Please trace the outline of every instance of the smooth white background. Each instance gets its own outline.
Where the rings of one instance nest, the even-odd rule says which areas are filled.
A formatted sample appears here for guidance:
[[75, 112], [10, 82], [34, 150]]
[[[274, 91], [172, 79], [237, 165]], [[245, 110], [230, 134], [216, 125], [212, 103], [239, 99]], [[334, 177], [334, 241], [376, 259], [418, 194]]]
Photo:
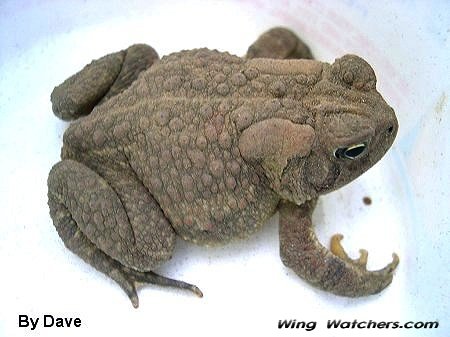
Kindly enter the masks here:
[[[450, 57], [449, 52], [450, 6], [448, 1], [384, 1], [368, 2], [353, 0], [329, 1], [118, 1], [19, 1], [3, 0], [0, 4], [0, 263], [0, 336], [82, 336], [116, 335], [163, 336], [168, 335], [227, 336], [231, 334], [269, 336], [313, 335], [318, 336], [446, 336], [450, 333], [449, 316], [449, 204], [450, 170], [449, 121]], [[140, 309], [133, 309], [127, 297], [118, 286], [65, 249], [48, 216], [46, 179], [50, 167], [58, 161], [63, 132], [67, 125], [53, 116], [49, 99], [53, 87], [94, 59], [137, 42], [151, 44], [161, 55], [187, 48], [210, 47], [242, 55], [261, 32], [275, 25], [289, 26], [308, 43], [317, 59], [330, 62], [346, 53], [355, 53], [365, 58], [377, 72], [379, 90], [396, 111], [401, 128], [394, 146], [382, 161], [352, 184], [323, 198], [314, 216], [320, 240], [326, 245], [332, 233], [340, 232], [346, 235], [343, 243], [350, 255], [356, 257], [359, 248], [369, 249], [369, 268], [378, 269], [390, 261], [392, 252], [398, 252], [401, 261], [391, 286], [379, 295], [357, 299], [340, 298], [312, 288], [283, 266], [278, 255], [278, 217], [274, 217], [251, 239], [215, 249], [198, 247], [179, 241], [174, 258], [158, 271], [162, 274], [197, 284], [206, 295], [201, 299], [182, 291], [149, 286], [140, 291]], [[437, 330], [326, 330], [328, 319], [391, 321], [438, 320], [440, 325]], [[18, 327], [19, 313], [41, 318], [45, 314], [81, 318], [82, 328], [43, 328], [41, 324], [33, 331]], [[278, 319], [317, 321], [316, 330], [277, 330]], [[374, 202], [366, 207], [361, 200], [368, 195]]]

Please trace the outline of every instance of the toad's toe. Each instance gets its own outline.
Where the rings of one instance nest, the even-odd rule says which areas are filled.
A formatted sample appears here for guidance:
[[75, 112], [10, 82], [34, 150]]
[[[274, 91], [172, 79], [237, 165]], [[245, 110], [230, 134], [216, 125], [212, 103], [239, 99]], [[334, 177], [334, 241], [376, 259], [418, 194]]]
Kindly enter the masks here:
[[[331, 237], [330, 244], [330, 251], [336, 256], [340, 258], [355, 267], [363, 271], [368, 272], [366, 267], [368, 259], [368, 251], [364, 249], [359, 249], [360, 257], [356, 259], [352, 259], [348, 256], [343, 247], [341, 243], [343, 236], [342, 234], [336, 234]], [[377, 271], [373, 271], [373, 273], [382, 274], [388, 275], [393, 273], [399, 263], [399, 258], [397, 254], [393, 253], [392, 255], [393, 259], [392, 262], [387, 265], [383, 268]]]

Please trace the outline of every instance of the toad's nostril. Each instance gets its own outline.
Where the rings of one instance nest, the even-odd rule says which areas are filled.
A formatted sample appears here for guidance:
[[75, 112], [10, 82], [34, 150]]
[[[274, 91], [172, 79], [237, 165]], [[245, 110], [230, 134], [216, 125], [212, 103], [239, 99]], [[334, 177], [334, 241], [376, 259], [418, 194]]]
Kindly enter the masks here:
[[387, 130], [387, 131], [390, 135], [394, 130], [394, 127], [391, 125]]

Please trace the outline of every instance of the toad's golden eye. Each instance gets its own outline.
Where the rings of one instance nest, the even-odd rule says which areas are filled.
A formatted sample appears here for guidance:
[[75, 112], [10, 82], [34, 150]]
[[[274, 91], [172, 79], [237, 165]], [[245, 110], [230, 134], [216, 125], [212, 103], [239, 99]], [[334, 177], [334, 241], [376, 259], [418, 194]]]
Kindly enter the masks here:
[[357, 144], [347, 147], [342, 147], [335, 150], [334, 154], [336, 158], [343, 159], [348, 159], [352, 160], [356, 159], [362, 155], [365, 151], [367, 147], [367, 143], [359, 143], [361, 144]]

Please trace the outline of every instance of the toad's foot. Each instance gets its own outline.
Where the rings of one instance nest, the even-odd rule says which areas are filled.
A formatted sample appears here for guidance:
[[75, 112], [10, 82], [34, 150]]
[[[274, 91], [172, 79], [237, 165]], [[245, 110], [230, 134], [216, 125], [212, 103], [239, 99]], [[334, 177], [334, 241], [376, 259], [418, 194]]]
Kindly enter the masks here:
[[288, 29], [281, 27], [276, 27], [267, 31], [258, 37], [258, 38], [248, 49], [246, 57], [250, 59], [257, 58], [288, 59], [314, 59], [309, 48], [295, 33]]
[[384, 268], [376, 271], [367, 271], [366, 266], [368, 253], [364, 250], [360, 251], [360, 257], [354, 260], [349, 258], [340, 244], [343, 235], [337, 234], [331, 240], [331, 251], [322, 246], [313, 232], [311, 217], [315, 204], [315, 199], [300, 206], [287, 202], [281, 202], [280, 207], [280, 253], [283, 263], [294, 270], [297, 274], [316, 287], [342, 296], [355, 297], [370, 295], [380, 292], [391, 283], [394, 271], [399, 263], [399, 257], [393, 253], [393, 261]]
[[393, 258], [392, 262], [387, 265], [383, 268], [379, 270], [375, 271], [368, 271], [366, 268], [368, 257], [368, 252], [364, 249], [360, 249], [360, 257], [357, 259], [351, 259], [346, 253], [344, 249], [341, 244], [341, 240], [343, 239], [343, 234], [336, 234], [331, 237], [330, 243], [330, 251], [335, 255], [350, 264], [355, 268], [360, 269], [362, 273], [371, 273], [378, 274], [382, 277], [386, 277], [391, 278], [394, 271], [399, 263], [399, 258], [397, 254], [393, 253], [392, 256]]
[[72, 120], [84, 115], [89, 114], [95, 106], [102, 104], [114, 96], [127, 89], [138, 76], [158, 60], [158, 56], [155, 50], [149, 46], [141, 44], [131, 46], [125, 50], [109, 54], [99, 59], [93, 61], [77, 73], [70, 77], [54, 89], [51, 95], [52, 107], [54, 114], [64, 120]]
[[133, 270], [129, 268], [125, 268], [123, 267], [121, 271], [117, 272], [122, 272], [125, 277], [121, 277], [119, 281], [115, 279], [126, 293], [130, 299], [132, 303], [133, 307], [137, 308], [139, 305], [139, 301], [136, 290], [136, 285], [142, 283], [148, 283], [157, 285], [164, 286], [174, 287], [182, 289], [186, 289], [192, 292], [199, 297], [203, 297], [203, 293], [201, 291], [197, 286], [181, 281], [168, 278], [157, 274], [151, 271], [147, 272], [141, 272]]

